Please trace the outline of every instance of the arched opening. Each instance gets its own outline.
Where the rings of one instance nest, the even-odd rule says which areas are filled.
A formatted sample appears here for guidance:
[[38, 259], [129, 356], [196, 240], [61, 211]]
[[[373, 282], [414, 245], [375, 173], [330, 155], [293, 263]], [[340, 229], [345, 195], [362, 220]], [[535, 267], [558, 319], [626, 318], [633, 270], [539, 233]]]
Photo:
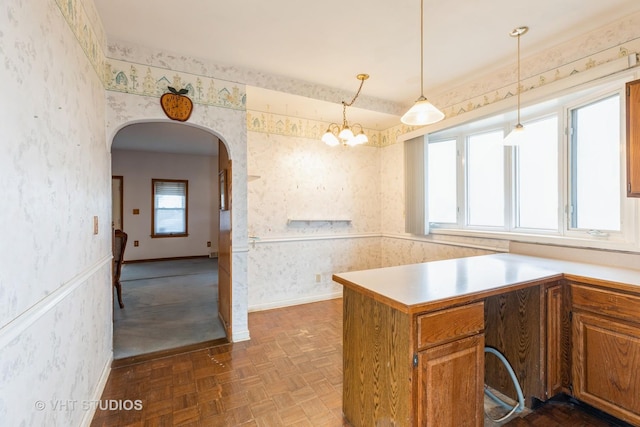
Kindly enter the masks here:
[[[117, 129], [111, 147], [112, 169], [113, 191], [113, 225], [122, 229], [127, 235], [121, 279], [124, 308], [114, 305], [114, 359], [121, 360], [146, 358], [226, 342], [230, 332], [231, 320], [228, 309], [231, 297], [230, 240], [219, 237], [230, 234], [231, 192], [231, 173], [226, 174], [224, 192], [220, 191], [221, 165], [231, 164], [224, 141], [214, 131], [195, 125], [162, 120], [128, 123]], [[224, 291], [220, 292], [220, 278], [219, 256], [223, 262]], [[222, 197], [228, 201], [221, 207]], [[220, 151], [225, 162], [220, 163]], [[222, 223], [225, 227], [224, 233], [220, 232]]]

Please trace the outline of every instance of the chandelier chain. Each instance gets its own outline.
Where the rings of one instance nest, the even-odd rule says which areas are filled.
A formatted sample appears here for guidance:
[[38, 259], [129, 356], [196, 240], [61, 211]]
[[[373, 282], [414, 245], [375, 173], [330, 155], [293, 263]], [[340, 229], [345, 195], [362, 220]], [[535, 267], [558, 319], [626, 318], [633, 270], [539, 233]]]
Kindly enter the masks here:
[[342, 101], [343, 107], [343, 127], [347, 127], [346, 110], [347, 107], [352, 105], [355, 102], [359, 95], [363, 86], [364, 82], [369, 76], [365, 74], [361, 74], [356, 77], [361, 81], [361, 82], [357, 91], [352, 100], [348, 103], [344, 101]]

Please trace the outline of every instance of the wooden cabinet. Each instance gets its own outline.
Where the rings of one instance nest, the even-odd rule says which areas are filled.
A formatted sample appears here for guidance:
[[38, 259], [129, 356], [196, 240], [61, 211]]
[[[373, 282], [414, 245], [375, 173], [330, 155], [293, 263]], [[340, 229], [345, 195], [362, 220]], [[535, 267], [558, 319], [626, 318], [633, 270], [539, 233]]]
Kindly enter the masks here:
[[580, 400], [628, 422], [640, 426], [640, 347], [640, 297], [629, 294], [606, 289], [586, 286], [573, 283], [571, 289], [573, 310], [572, 329], [572, 375], [574, 396]]
[[410, 319], [409, 315], [350, 288], [345, 288], [343, 294], [343, 413], [353, 427], [366, 427], [379, 425], [390, 426], [412, 426], [414, 418], [412, 394], [413, 384], [413, 354]]
[[[531, 267], [518, 257], [510, 274], [489, 280], [486, 276], [488, 268], [480, 262], [480, 272], [473, 271], [471, 261], [498, 260], [497, 256], [470, 257], [468, 261], [446, 261], [350, 273], [333, 278], [343, 285], [343, 414], [353, 427], [388, 426], [483, 426], [484, 384], [514, 398], [512, 379], [497, 358], [485, 356], [485, 346], [493, 347], [507, 358], [520, 384], [528, 407], [562, 392], [640, 427], [640, 285], [640, 275], [612, 273], [609, 269], [592, 277], [581, 272], [599, 272], [593, 265], [577, 272], [551, 275], [546, 268], [538, 274], [526, 276]], [[445, 282], [453, 269], [456, 282]]]
[[640, 80], [626, 83], [626, 134], [627, 142], [626, 146], [627, 152], [627, 197], [640, 197]]
[[484, 337], [482, 333], [484, 326], [484, 308], [482, 302], [417, 316], [418, 332], [418, 345], [421, 350], [418, 354], [417, 373], [417, 426], [450, 427], [468, 426], [479, 427], [484, 425], [483, 397], [484, 375]]
[[462, 426], [483, 427], [484, 343], [483, 335], [484, 319], [483, 301], [427, 313], [409, 314], [346, 287], [343, 294], [343, 413], [353, 427], [386, 426]]

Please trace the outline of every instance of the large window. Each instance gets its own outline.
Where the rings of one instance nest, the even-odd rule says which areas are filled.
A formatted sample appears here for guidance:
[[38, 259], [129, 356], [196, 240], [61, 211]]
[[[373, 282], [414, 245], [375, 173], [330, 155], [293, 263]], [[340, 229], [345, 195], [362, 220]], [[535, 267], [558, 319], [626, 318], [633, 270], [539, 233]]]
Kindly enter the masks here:
[[557, 237], [572, 239], [579, 245], [592, 245], [584, 240], [609, 242], [609, 248], [619, 248], [621, 244], [634, 244], [634, 228], [637, 221], [633, 215], [633, 204], [625, 198], [622, 178], [624, 163], [622, 96], [625, 82], [621, 79], [604, 87], [589, 87], [523, 110], [526, 139], [522, 144], [512, 147], [503, 145], [504, 135], [512, 129], [515, 123], [508, 121], [509, 114], [502, 114], [431, 133], [428, 137], [427, 185], [428, 221], [436, 233], [517, 233], [520, 239], [537, 242], [558, 241]]
[[187, 211], [188, 181], [184, 180], [168, 180], [152, 179], [153, 201], [152, 232], [152, 237], [178, 237], [187, 235]]
[[554, 115], [537, 121], [526, 123], [526, 133], [525, 142], [515, 150], [515, 228], [550, 230], [558, 230], [559, 224], [559, 214], [558, 210], [559, 196], [558, 165], [558, 116]]
[[427, 169], [428, 175], [428, 217], [430, 222], [441, 223], [457, 223], [457, 141], [454, 139], [446, 140], [431, 142], [428, 146], [428, 165]]
[[504, 210], [505, 202], [504, 179], [504, 147], [502, 143], [504, 136], [502, 130], [470, 135], [467, 144], [467, 200], [468, 216], [467, 223], [471, 226], [481, 226], [498, 227], [504, 225]]
[[587, 229], [598, 235], [605, 231], [620, 231], [620, 225], [620, 102], [619, 95], [615, 95], [571, 110], [571, 189], [572, 193], [571, 208], [571, 229]]

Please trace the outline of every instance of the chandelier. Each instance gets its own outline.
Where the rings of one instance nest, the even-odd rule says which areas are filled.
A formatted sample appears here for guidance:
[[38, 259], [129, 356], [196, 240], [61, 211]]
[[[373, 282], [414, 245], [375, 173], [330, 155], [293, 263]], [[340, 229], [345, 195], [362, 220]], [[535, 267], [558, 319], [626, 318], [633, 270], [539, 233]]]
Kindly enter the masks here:
[[[343, 145], [350, 146], [354, 146], [367, 143], [368, 139], [363, 130], [362, 125], [355, 123], [350, 127], [346, 117], [346, 108], [352, 105], [359, 95], [365, 80], [369, 78], [369, 74], [358, 74], [357, 79], [361, 81], [360, 85], [354, 97], [349, 103], [342, 101], [343, 109], [343, 122], [341, 127], [335, 123], [330, 124], [321, 139], [322, 141], [331, 146]], [[356, 135], [352, 129], [359, 129], [359, 131]]]

